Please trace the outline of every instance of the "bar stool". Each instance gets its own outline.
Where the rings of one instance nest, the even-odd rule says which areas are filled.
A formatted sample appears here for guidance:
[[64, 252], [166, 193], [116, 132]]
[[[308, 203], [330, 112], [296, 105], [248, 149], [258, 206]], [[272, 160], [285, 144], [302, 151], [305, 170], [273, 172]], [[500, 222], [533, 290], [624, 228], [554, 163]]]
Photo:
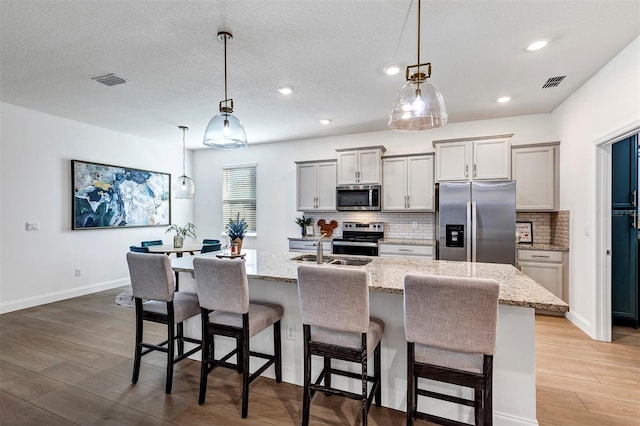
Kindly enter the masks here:
[[[309, 425], [311, 399], [316, 391], [337, 395], [361, 401], [362, 426], [367, 426], [367, 417], [374, 395], [377, 408], [381, 406], [381, 361], [380, 342], [384, 329], [384, 321], [369, 316], [369, 293], [367, 272], [363, 270], [317, 265], [300, 265], [298, 269], [298, 285], [301, 315], [303, 326], [304, 364], [304, 383], [302, 425]], [[362, 392], [356, 393], [345, 391], [331, 387], [331, 379], [333, 374], [361, 380]], [[361, 374], [331, 368], [331, 359], [361, 363]], [[311, 365], [312, 355], [321, 356], [324, 360], [324, 366], [316, 381], [311, 380]], [[369, 377], [367, 360], [373, 355], [374, 359], [374, 375]], [[368, 382], [372, 382], [371, 392], [367, 395]]]
[[[246, 418], [248, 413], [248, 397], [249, 385], [271, 365], [275, 365], [276, 382], [280, 383], [282, 379], [280, 322], [284, 311], [283, 306], [261, 302], [249, 301], [249, 291], [244, 259], [224, 259], [195, 257], [193, 261], [197, 289], [201, 310], [203, 347], [202, 355], [199, 404], [205, 403], [208, 374], [219, 366], [235, 369], [242, 374], [242, 418]], [[274, 355], [250, 351], [250, 337], [254, 336], [273, 325], [274, 347]], [[215, 360], [214, 335], [230, 337], [236, 340], [236, 348], [219, 359]], [[266, 359], [265, 363], [251, 375], [249, 369], [250, 356]], [[227, 361], [234, 355], [236, 355], [236, 364]]]
[[[187, 292], [175, 292], [172, 272], [169, 258], [162, 254], [149, 254], [133, 252], [127, 252], [127, 260], [135, 303], [136, 321], [136, 333], [134, 363], [132, 383], [137, 383], [139, 375], [142, 356], [154, 351], [159, 351], [167, 353], [167, 364], [165, 393], [170, 394], [172, 387], [173, 365], [200, 350], [202, 345], [200, 340], [184, 337], [183, 328], [183, 321], [200, 313], [197, 294]], [[166, 324], [168, 329], [168, 339], [155, 345], [143, 341], [143, 320], [159, 323]], [[184, 353], [184, 341], [197, 344], [197, 346]], [[178, 356], [176, 356], [174, 347], [176, 339], [178, 344]], [[149, 299], [144, 303], [142, 299]]]
[[[453, 420], [417, 411], [417, 401], [419, 395], [474, 407], [475, 425], [492, 425], [492, 376], [497, 324], [499, 284], [493, 280], [406, 274], [404, 280], [404, 324], [407, 343], [407, 425], [412, 426], [414, 418], [447, 425], [466, 425], [459, 421]], [[474, 399], [468, 399], [419, 388], [418, 377], [474, 389]]]

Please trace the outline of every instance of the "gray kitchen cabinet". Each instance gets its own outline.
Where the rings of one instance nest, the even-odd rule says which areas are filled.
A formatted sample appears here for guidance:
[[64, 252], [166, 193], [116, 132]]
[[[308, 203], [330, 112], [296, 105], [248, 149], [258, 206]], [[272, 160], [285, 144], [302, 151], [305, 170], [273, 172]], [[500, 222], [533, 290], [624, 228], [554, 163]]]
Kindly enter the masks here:
[[511, 147], [511, 165], [512, 179], [516, 181], [516, 211], [557, 211], [559, 191], [559, 142], [551, 142], [551, 143], [515, 146]]
[[511, 176], [510, 138], [513, 134], [487, 137], [441, 140], [432, 141], [436, 152], [436, 181], [467, 181], [490, 180], [509, 180]]
[[382, 211], [412, 211], [419, 212], [433, 211], [435, 207], [434, 200], [435, 189], [434, 184], [434, 161], [433, 154], [419, 154], [408, 156], [392, 156], [383, 158], [383, 196]]
[[566, 287], [568, 284], [567, 273], [568, 275], [567, 253], [558, 251], [540, 250], [518, 250], [518, 268], [525, 274], [536, 281], [546, 289], [564, 301], [568, 303], [568, 290]]
[[[315, 240], [311, 239], [289, 239], [289, 251], [296, 252], [316, 252], [317, 248], [315, 244]], [[332, 241], [324, 239], [322, 243], [323, 245], [323, 253], [328, 254], [332, 253]]]
[[337, 149], [338, 155], [337, 164], [338, 162], [338, 185], [362, 185], [381, 184], [382, 163], [381, 156], [386, 150], [383, 145], [374, 147], [341, 149]]
[[433, 261], [435, 254], [434, 245], [397, 244], [389, 244], [383, 243], [379, 245], [379, 256], [384, 257], [404, 257], [408, 256], [413, 257], [422, 257]]
[[306, 212], [319, 211], [336, 211], [336, 160], [322, 160], [324, 161], [296, 162], [297, 168], [297, 210]]

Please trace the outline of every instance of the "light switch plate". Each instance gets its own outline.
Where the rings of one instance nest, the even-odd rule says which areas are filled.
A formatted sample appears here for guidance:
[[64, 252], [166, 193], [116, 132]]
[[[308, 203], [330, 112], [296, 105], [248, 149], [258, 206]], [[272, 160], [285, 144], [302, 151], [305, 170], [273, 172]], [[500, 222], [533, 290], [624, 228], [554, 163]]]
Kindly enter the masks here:
[[26, 232], [27, 231], [38, 231], [39, 229], [39, 222], [37, 221], [27, 221], [25, 225]]

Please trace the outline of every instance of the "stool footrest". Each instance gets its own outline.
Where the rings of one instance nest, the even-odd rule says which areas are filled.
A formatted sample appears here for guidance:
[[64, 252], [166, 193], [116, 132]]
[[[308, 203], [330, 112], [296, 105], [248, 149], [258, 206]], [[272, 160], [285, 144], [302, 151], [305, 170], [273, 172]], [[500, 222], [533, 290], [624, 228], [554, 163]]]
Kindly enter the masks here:
[[476, 401], [463, 398], [432, 391], [422, 390], [424, 389], [418, 389], [417, 394], [421, 396], [425, 396], [459, 404], [461, 404], [473, 407]]

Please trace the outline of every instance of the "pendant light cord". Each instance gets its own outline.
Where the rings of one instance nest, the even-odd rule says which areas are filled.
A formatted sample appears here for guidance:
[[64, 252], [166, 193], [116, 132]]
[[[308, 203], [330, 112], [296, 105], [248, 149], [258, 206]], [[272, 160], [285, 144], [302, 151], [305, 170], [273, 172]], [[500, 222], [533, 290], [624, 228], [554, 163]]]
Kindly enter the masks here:
[[226, 104], [228, 99], [227, 90], [227, 41], [228, 35], [224, 33], [224, 62], [225, 66], [224, 71], [225, 91], [225, 107], [227, 106]]
[[[421, 27], [421, 0], [418, 0], [418, 29], [417, 33], [418, 35], [417, 52], [418, 76], [420, 76], [420, 71], [421, 73], [420, 66], [421, 62], [420, 59], [420, 55]], [[419, 93], [420, 89], [420, 84], [421, 80], [419, 77], [416, 82], [417, 93]]]

